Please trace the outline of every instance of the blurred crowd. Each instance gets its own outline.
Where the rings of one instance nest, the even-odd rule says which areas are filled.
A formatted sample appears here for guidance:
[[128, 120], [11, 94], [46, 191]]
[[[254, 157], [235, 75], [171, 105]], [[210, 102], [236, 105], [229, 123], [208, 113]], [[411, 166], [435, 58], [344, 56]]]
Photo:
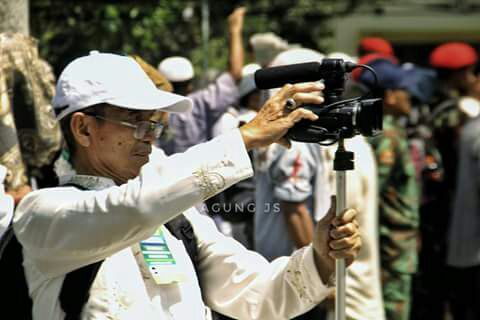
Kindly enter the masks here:
[[[367, 70], [356, 68], [346, 80], [344, 97], [375, 96], [383, 99], [383, 132], [375, 137], [358, 136], [345, 140], [345, 148], [355, 153], [355, 169], [347, 173], [347, 206], [357, 209], [363, 245], [358, 257], [347, 270], [346, 311], [347, 319], [366, 320], [450, 319], [459, 320], [480, 319], [480, 252], [480, 150], [480, 81], [478, 53], [471, 45], [461, 42], [440, 43], [429, 55], [429, 66], [419, 66], [397, 57], [388, 38], [366, 37], [360, 40], [356, 57], [340, 52], [323, 53], [297, 44], [292, 45], [274, 33], [243, 35], [243, 24], [245, 10], [234, 11], [227, 21], [229, 49], [229, 67], [205, 87], [194, 87], [196, 76], [186, 53], [149, 64], [139, 56], [134, 57], [158, 88], [189, 97], [194, 103], [190, 113], [169, 113], [161, 120], [168, 127], [154, 143], [168, 155], [180, 152], [252, 121], [260, 106], [276, 91], [258, 90], [253, 76], [258, 69], [307, 62], [322, 62], [323, 58], [340, 59], [373, 67], [379, 81]], [[254, 166], [254, 176], [238, 183], [197, 207], [204, 213], [212, 217], [220, 231], [272, 261], [311, 243], [314, 237], [314, 226], [326, 214], [335, 190], [336, 177], [333, 162], [337, 145], [326, 146], [293, 141], [289, 149], [277, 144], [248, 152]], [[5, 187], [0, 208], [0, 236], [7, 230], [13, 215], [13, 208], [29, 191], [57, 184], [55, 172], [69, 170], [65, 160], [69, 158], [49, 99], [53, 94], [53, 75], [34, 49], [27, 47], [28, 39], [22, 36], [2, 35], [0, 45], [6, 48], [2, 50], [0, 124], [2, 135], [0, 177]], [[332, 319], [335, 293], [321, 304], [297, 319]], [[4, 79], [12, 67], [23, 75], [24, 87]], [[19, 61], [29, 55], [29, 66]], [[26, 103], [11, 93], [25, 96]], [[242, 43], [245, 36], [249, 39], [247, 44]]]

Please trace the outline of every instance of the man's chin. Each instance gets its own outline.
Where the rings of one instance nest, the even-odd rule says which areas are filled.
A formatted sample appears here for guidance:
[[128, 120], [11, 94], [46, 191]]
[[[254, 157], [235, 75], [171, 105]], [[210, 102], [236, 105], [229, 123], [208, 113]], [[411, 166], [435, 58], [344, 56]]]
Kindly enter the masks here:
[[138, 165], [138, 171], [140, 171], [140, 168], [147, 163], [148, 163], [149, 159], [149, 155], [135, 155], [132, 160], [133, 160], [136, 165]]
[[133, 168], [128, 172], [126, 172], [125, 178], [126, 178], [124, 182], [122, 183], [124, 183], [129, 180], [134, 179], [138, 177], [140, 173], [141, 166], [137, 169], [139, 170], [134, 170]]

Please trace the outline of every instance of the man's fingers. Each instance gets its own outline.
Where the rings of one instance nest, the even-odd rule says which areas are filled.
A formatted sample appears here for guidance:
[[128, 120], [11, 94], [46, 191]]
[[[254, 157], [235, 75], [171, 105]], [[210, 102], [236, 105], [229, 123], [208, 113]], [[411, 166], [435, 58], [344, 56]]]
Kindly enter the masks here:
[[285, 100], [288, 98], [292, 97], [294, 94], [304, 92], [309, 92], [322, 91], [325, 87], [323, 83], [321, 82], [304, 82], [306, 83], [288, 84], [284, 85], [282, 88], [276, 95], [279, 99]]
[[352, 223], [351, 223], [333, 228], [330, 232], [330, 237], [335, 240], [343, 238], [352, 236], [356, 233], [358, 232], [358, 227], [354, 222]]
[[335, 259], [345, 259], [347, 260], [347, 264], [349, 264], [355, 259], [359, 252], [361, 247], [361, 238], [357, 236], [353, 245], [347, 248], [341, 249], [336, 250], [332, 249], [328, 252], [329, 256]]
[[230, 14], [229, 18], [232, 19], [237, 19], [242, 16], [244, 16], [246, 11], [246, 7], [238, 7]]
[[347, 224], [348, 223], [353, 222], [357, 215], [357, 211], [354, 209], [346, 209], [342, 214], [334, 219], [333, 224], [334, 226], [338, 226]]
[[353, 236], [349, 237], [345, 237], [337, 240], [333, 240], [329, 242], [329, 247], [334, 250], [345, 250], [353, 248], [356, 244], [359, 237], [359, 236], [360, 235], [356, 234]]
[[236, 8], [234, 12], [237, 12], [237, 14], [244, 15], [246, 11], [246, 7], [243, 6], [241, 7]]
[[311, 111], [306, 109], [300, 108], [297, 109], [293, 111], [287, 116], [289, 123], [292, 126], [297, 122], [303, 119], [314, 121], [318, 119], [318, 116], [316, 115]]
[[298, 107], [299, 105], [308, 103], [311, 104], [321, 104], [324, 102], [324, 98], [321, 96], [315, 93], [297, 93], [292, 96], [292, 97], [295, 101]]

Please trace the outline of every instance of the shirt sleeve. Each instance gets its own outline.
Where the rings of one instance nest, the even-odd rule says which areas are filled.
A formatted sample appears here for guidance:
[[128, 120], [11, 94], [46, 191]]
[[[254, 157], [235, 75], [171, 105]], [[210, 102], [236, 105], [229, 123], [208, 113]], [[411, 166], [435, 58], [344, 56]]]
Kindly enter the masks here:
[[313, 255], [313, 248], [308, 246], [294, 252], [291, 257], [282, 257], [275, 260], [270, 263], [258, 253], [248, 250], [232, 238], [222, 235], [216, 228], [210, 218], [189, 211], [186, 215], [191, 222], [197, 238], [199, 249], [199, 269], [202, 292], [209, 307], [223, 314], [238, 319], [252, 319], [273, 320], [290, 319], [311, 309], [326, 297], [333, 289], [328, 287], [321, 281], [316, 268]]
[[228, 108], [238, 101], [239, 95], [238, 87], [231, 74], [226, 72], [219, 76], [216, 81], [209, 85], [205, 88], [194, 92], [188, 96], [194, 101], [194, 105], [200, 106], [193, 111], [193, 115], [199, 115], [195, 113], [201, 111], [207, 113], [212, 121], [215, 122], [223, 115]]
[[252, 175], [252, 168], [239, 130], [234, 130], [207, 143], [193, 147], [186, 152], [169, 157], [163, 161], [149, 162], [142, 168], [139, 176], [120, 186], [115, 186], [98, 191], [84, 191], [71, 187], [64, 187], [44, 189], [30, 193], [20, 204], [15, 215], [14, 227], [16, 235], [30, 259], [34, 260], [38, 268], [44, 272], [58, 275], [105, 258], [118, 251], [150, 236], [158, 226], [168, 221], [185, 210], [223, 190], [235, 183]]
[[220, 118], [214, 125], [212, 129], [212, 132], [213, 136], [217, 136], [222, 134], [231, 130], [239, 127], [239, 120], [232, 114], [228, 112], [224, 114]]
[[169, 146], [170, 150], [166, 152], [182, 152], [192, 146], [206, 141], [212, 138], [212, 127], [227, 110], [231, 106], [239, 99], [238, 88], [230, 73], [225, 73], [216, 79], [216, 81], [205, 88], [194, 92], [187, 96], [193, 100], [193, 108], [191, 112], [178, 114], [172, 113], [170, 117], [169, 127], [174, 131], [174, 137], [172, 141], [173, 146]]
[[286, 149], [280, 146], [274, 146], [278, 148], [278, 153], [269, 170], [272, 178], [274, 196], [279, 200], [284, 201], [299, 202], [303, 201], [312, 194], [312, 190], [313, 177], [315, 173], [311, 161], [312, 158], [305, 145], [298, 143], [294, 143], [290, 149]]

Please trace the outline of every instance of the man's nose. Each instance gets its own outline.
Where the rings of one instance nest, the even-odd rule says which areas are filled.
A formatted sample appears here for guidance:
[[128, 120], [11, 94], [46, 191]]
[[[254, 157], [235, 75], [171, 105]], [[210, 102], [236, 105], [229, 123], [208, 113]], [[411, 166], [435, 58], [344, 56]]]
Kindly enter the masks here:
[[148, 130], [145, 134], [143, 138], [141, 140], [145, 142], [152, 143], [156, 140], [155, 131], [153, 130]]

